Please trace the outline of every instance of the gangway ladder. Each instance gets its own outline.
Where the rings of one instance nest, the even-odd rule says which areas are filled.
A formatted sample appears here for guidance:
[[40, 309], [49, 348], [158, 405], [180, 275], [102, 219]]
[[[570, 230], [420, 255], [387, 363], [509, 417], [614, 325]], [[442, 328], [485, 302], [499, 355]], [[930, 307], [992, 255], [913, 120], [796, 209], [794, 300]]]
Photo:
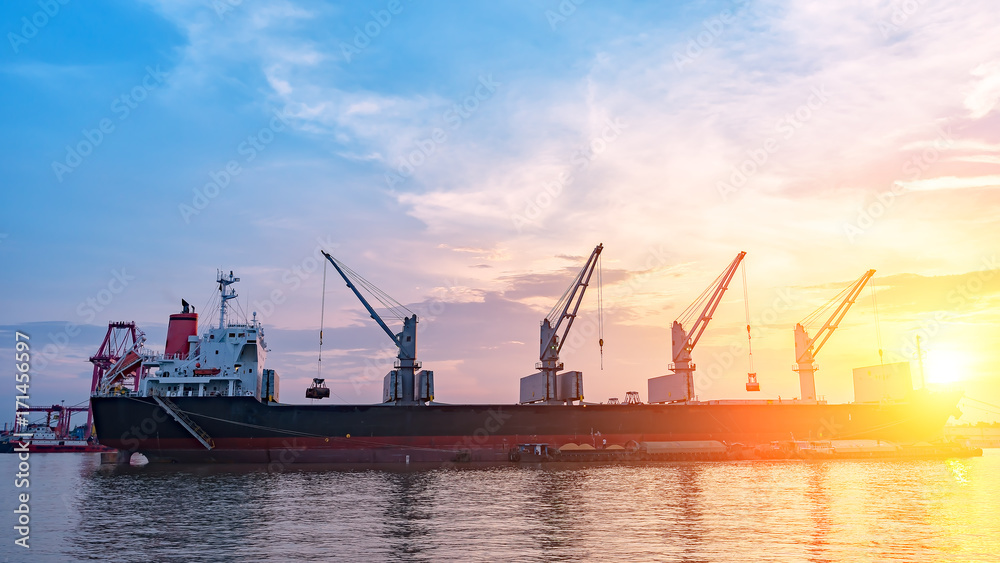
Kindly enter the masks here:
[[210, 450], [214, 448], [214, 441], [206, 432], [172, 402], [169, 398], [161, 396], [153, 393], [152, 398], [157, 402], [159, 406], [201, 443], [206, 449]]

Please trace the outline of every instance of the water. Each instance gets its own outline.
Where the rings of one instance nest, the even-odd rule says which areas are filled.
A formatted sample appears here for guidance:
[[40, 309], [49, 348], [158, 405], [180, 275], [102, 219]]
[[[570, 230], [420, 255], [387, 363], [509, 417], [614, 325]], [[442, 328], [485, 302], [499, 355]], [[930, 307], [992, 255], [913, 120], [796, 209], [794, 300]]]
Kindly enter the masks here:
[[30, 459], [30, 549], [13, 546], [15, 490], [16, 456], [0, 455], [0, 466], [5, 475], [1, 559], [5, 561], [287, 561], [459, 560], [806, 561], [1000, 561], [1000, 450], [988, 450], [982, 459], [921, 461], [811, 461], [693, 462], [634, 466], [592, 465], [406, 470], [291, 468], [279, 473], [260, 467], [199, 468], [175, 466], [116, 469], [101, 468], [95, 454], [33, 454]]

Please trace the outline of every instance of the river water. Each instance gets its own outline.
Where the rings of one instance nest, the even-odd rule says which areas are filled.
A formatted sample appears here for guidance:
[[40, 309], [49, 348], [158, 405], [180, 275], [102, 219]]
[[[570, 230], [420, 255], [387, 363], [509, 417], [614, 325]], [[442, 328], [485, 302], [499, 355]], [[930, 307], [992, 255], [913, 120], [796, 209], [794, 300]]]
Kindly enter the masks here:
[[[100, 466], [97, 454], [31, 454], [29, 488], [15, 489], [16, 455], [0, 456], [0, 469], [4, 474], [1, 560], [6, 561], [426, 561], [456, 560], [521, 561], [618, 560], [654, 561], [1000, 561], [1000, 450], [986, 450], [984, 457], [958, 460], [882, 461], [877, 460], [694, 462], [635, 465], [550, 465], [455, 468], [305, 468], [148, 466], [117, 469]], [[14, 545], [17, 493], [29, 492], [29, 549]]]

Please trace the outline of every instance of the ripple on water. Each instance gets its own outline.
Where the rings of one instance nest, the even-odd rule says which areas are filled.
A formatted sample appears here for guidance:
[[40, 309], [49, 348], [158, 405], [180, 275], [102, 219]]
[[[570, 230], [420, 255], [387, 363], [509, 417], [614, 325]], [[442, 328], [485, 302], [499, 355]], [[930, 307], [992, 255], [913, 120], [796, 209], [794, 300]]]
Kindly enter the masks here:
[[[556, 561], [586, 559], [662, 561], [758, 560], [763, 561], [993, 561], [1000, 548], [1000, 451], [989, 449], [983, 458], [940, 461], [772, 461], [627, 465], [504, 466], [445, 470], [296, 468], [279, 474], [262, 467], [218, 467], [150, 466], [117, 470], [98, 467], [96, 456], [56, 454], [32, 455], [32, 561], [96, 560], [107, 561], [401, 560], [416, 561], [467, 560]], [[5, 560], [23, 560], [8, 542], [3, 549]], [[8, 455], [3, 462], [12, 470], [16, 460]], [[19, 492], [7, 484], [10, 499]]]

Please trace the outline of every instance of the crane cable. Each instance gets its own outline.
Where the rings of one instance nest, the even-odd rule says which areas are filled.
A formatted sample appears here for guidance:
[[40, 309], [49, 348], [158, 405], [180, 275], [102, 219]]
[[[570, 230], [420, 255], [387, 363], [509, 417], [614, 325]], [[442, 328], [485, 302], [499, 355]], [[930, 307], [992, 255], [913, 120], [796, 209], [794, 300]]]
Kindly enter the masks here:
[[676, 321], [683, 326], [690, 326], [690, 323], [696, 319], [704, 307], [712, 298], [712, 294], [716, 288], [720, 286], [728, 270], [728, 269], [718, 275], [712, 283], [704, 289], [702, 293], [677, 317]]
[[603, 370], [604, 318], [603, 320], [603, 278], [602, 259], [600, 255], [598, 257], [598, 325], [600, 354], [600, 368]]
[[[323, 332], [325, 325], [325, 303], [327, 272], [327, 261], [324, 261], [323, 283], [321, 301], [321, 319], [319, 335], [319, 353], [317, 365], [317, 378], [322, 380], [322, 356]], [[340, 400], [347, 403], [345, 399], [331, 389], [331, 393]]]
[[[1000, 405], [996, 405], [967, 396], [963, 396], [962, 400], [970, 401], [984, 405], [986, 407], [981, 407], [973, 405], [967, 405], [973, 408], [981, 409], [992, 414], [1000, 414]], [[989, 410], [994, 409], [996, 410]]]
[[325, 299], [326, 291], [327, 265], [328, 261], [324, 261], [324, 266], [322, 290], [321, 303], [321, 320], [319, 334], [319, 354], [317, 366], [317, 378], [322, 378], [322, 356], [323, 334], [325, 319]]
[[746, 326], [748, 341], [748, 345], [749, 373], [754, 373], [752, 351], [751, 322], [749, 309], [748, 290], [746, 276], [745, 262], [742, 262], [741, 266], [745, 307], [746, 321]]
[[853, 284], [846, 287], [837, 294], [830, 298], [828, 301], [811, 313], [799, 323], [805, 327], [816, 326], [814, 323], [821, 319], [819, 317], [828, 311], [837, 304], [842, 304], [854, 285]]
[[876, 295], [874, 277], [873, 275], [870, 281], [873, 306], [876, 332], [878, 348], [878, 352], [880, 360], [880, 365], [884, 366], [882, 341], [881, 337], [879, 317]]
[[388, 314], [390, 314], [400, 321], [414, 313], [389, 295], [384, 291], [339, 260], [334, 259], [347, 276], [355, 286], [359, 286], [367, 291], [369, 295], [379, 302]]

